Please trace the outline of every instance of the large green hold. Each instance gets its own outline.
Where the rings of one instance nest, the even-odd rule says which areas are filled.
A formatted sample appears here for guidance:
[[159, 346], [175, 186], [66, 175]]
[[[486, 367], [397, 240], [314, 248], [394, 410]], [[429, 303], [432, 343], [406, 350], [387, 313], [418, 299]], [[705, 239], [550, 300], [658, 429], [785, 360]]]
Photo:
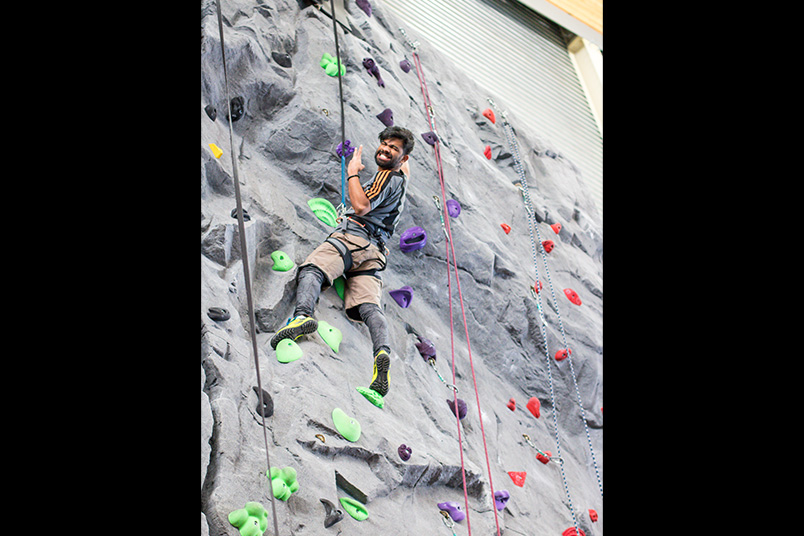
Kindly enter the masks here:
[[239, 529], [241, 536], [262, 536], [267, 528], [268, 518], [268, 513], [264, 507], [258, 502], [247, 502], [244, 508], [232, 511], [228, 516], [229, 523]]
[[271, 480], [273, 496], [281, 501], [287, 501], [293, 493], [299, 489], [296, 470], [291, 467], [280, 468], [276, 467], [272, 467], [265, 473]]
[[342, 334], [340, 330], [320, 319], [318, 323], [317, 331], [319, 335], [337, 354], [339, 350], [339, 345], [342, 340]]
[[273, 261], [272, 269], [276, 271], [286, 272], [293, 268], [294, 264], [292, 259], [284, 252], [280, 250], [278, 250], [271, 253], [271, 257]]
[[276, 351], [277, 360], [282, 363], [288, 363], [296, 360], [303, 356], [303, 352], [296, 342], [289, 338], [286, 339], [283, 339], [277, 344]]
[[[338, 75], [338, 63], [337, 59], [333, 57], [329, 54], [325, 52], [322, 57], [319, 63], [320, 65], [325, 71], [327, 75], [334, 77]], [[341, 62], [340, 68], [341, 72], [341, 76], [345, 76], [345, 67]]]
[[352, 442], [356, 442], [359, 438], [361, 434], [361, 425], [354, 419], [349, 417], [344, 411], [339, 408], [335, 408], [332, 413], [332, 417], [336, 430], [346, 439]]
[[308, 201], [308, 205], [319, 220], [332, 227], [336, 227], [337, 212], [334, 206], [327, 200], [323, 198], [313, 198]]
[[369, 388], [359, 386], [355, 389], [374, 405], [382, 409], [384, 405], [384, 397], [378, 393], [374, 390]]
[[366, 506], [356, 500], [349, 497], [341, 497], [339, 500], [345, 511], [355, 519], [359, 521], [366, 520], [369, 516]]

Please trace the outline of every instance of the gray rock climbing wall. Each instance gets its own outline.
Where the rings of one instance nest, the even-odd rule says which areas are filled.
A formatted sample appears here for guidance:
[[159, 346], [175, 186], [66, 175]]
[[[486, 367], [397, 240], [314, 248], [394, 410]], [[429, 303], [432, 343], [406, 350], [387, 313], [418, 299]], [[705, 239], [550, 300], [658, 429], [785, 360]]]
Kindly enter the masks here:
[[[381, 410], [354, 390], [371, 382], [372, 348], [366, 327], [349, 321], [334, 288], [322, 293], [315, 316], [339, 329], [344, 336], [337, 354], [318, 335], [299, 338], [302, 359], [280, 364], [268, 342], [293, 311], [297, 265], [332, 231], [308, 208], [307, 201], [318, 196], [338, 205], [341, 194], [340, 160], [334, 151], [342, 136], [338, 79], [328, 76], [318, 63], [324, 53], [335, 54], [332, 19], [304, 0], [234, 1], [222, 3], [230, 97], [243, 96], [245, 114], [232, 124], [243, 205], [249, 215], [246, 232], [257, 319], [260, 370], [263, 386], [274, 401], [274, 415], [266, 419], [272, 466], [295, 468], [300, 488], [286, 501], [275, 501], [281, 535], [449, 535], [436, 503], [455, 500], [465, 509], [457, 423], [446, 402], [453, 394], [416, 350], [417, 334], [436, 344], [438, 372], [449, 382], [453, 379], [445, 237], [433, 196], [442, 197], [433, 150], [418, 134], [429, 131], [416, 70], [404, 73], [398, 62], [413, 58], [398, 27], [405, 27], [376, 0], [370, 17], [351, 0], [343, 2], [346, 32], [339, 28], [340, 53], [347, 72], [343, 79], [346, 137], [355, 145], [364, 145], [364, 181], [377, 169], [372, 158], [383, 125], [375, 115], [391, 107], [395, 123], [416, 134], [406, 208], [390, 245], [389, 266], [383, 274], [384, 304], [392, 339], [391, 389]], [[575, 523], [589, 535], [602, 535], [603, 422], [602, 233], [600, 217], [578, 171], [527, 119], [511, 115], [541, 239], [556, 242], [544, 266], [540, 253], [534, 264], [527, 214], [501, 116], [494, 125], [481, 114], [492, 97], [503, 110], [506, 103], [485, 93], [427, 42], [405, 28], [418, 47], [440, 138], [447, 198], [461, 203], [460, 217], [450, 219], [485, 434], [481, 430], [466, 339], [453, 271], [454, 354], [458, 394], [470, 408], [460, 427], [472, 533], [496, 534], [491, 487], [507, 490], [512, 498], [496, 518], [504, 534], [558, 535]], [[268, 535], [272, 533], [270, 487], [257, 398], [237, 222], [231, 215], [235, 202], [220, 41], [214, 3], [201, 2], [201, 312], [202, 330], [201, 463], [202, 535], [238, 535], [226, 516], [249, 501], [261, 502], [269, 511]], [[369, 518], [362, 522], [348, 517], [325, 529], [322, 497], [336, 504], [346, 494], [335, 486], [336, 470], [367, 494]], [[330, 415], [337, 406], [361, 423], [362, 435], [356, 443], [337, 434]], [[427, 230], [426, 247], [408, 254], [399, 250], [398, 235], [415, 224]], [[540, 449], [557, 453], [555, 421], [563, 462], [540, 463], [523, 433]], [[402, 309], [387, 293], [408, 284], [414, 291], [411, 306]], [[295, 262], [291, 271], [273, 271], [270, 254], [280, 249]], [[544, 331], [535, 298], [528, 288], [541, 279]], [[210, 306], [228, 309], [232, 318], [216, 322], [206, 315]], [[385, 88], [361, 64], [369, 56], [378, 64]], [[524, 406], [531, 396], [542, 401], [538, 420]], [[508, 471], [527, 471], [524, 487], [515, 486]], [[579, 307], [565, 298], [563, 288], [574, 289], [583, 302]], [[409, 461], [402, 461], [396, 451], [402, 442], [413, 449]], [[564, 336], [573, 354], [558, 362], [553, 355], [564, 347]], [[455, 534], [468, 534], [466, 519], [454, 526]], [[218, 110], [213, 122], [203, 109], [209, 104]], [[220, 159], [212, 155], [210, 142], [224, 150]], [[591, 523], [588, 509], [595, 509], [601, 518]], [[485, 145], [491, 146], [491, 160], [482, 155]], [[558, 222], [563, 226], [557, 235], [549, 225]], [[506, 405], [511, 397], [517, 402], [513, 412]]]

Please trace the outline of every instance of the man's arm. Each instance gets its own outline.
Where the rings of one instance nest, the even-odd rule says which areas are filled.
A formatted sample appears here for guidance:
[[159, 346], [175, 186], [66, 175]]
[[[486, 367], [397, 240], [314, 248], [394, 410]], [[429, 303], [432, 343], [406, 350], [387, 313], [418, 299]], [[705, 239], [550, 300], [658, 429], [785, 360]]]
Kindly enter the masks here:
[[352, 178], [347, 179], [347, 183], [351, 205], [355, 211], [356, 215], [361, 216], [369, 212], [371, 204], [362, 187], [357, 173], [366, 167], [362, 163], [362, 151], [363, 147], [361, 144], [354, 154], [347, 167], [347, 176]]

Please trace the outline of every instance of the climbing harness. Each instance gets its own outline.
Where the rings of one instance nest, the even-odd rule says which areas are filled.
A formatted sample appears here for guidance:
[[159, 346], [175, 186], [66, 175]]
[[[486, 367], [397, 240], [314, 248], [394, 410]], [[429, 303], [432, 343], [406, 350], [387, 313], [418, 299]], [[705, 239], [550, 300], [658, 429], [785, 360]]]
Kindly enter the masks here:
[[[237, 217], [240, 240], [240, 247], [246, 291], [250, 333], [259, 394], [260, 404], [264, 406], [264, 401], [260, 370], [256, 331], [255, 316], [249, 268], [247, 250], [244, 216], [239, 183], [237, 161], [235, 154], [235, 148], [232, 124], [232, 120], [227, 121], [229, 128], [230, 149], [233, 167], [233, 179], [236, 201]], [[231, 101], [229, 97], [229, 90], [228, 77], [226, 65], [224, 37], [221, 9], [221, 0], [216, 0], [217, 17], [221, 46], [222, 67], [224, 78], [224, 84], [229, 111], [229, 117], [232, 117]], [[262, 425], [267, 467], [271, 467], [267, 434], [267, 430], [264, 413], [261, 412], [262, 420]], [[279, 534], [275, 503], [273, 493], [270, 494], [273, 519], [274, 534]]]
[[[448, 280], [452, 363], [453, 383], [456, 382], [452, 296], [452, 289], [450, 271], [450, 252], [455, 276], [457, 289], [467, 344], [467, 349], [475, 394], [488, 475], [490, 491], [493, 499], [494, 495], [493, 482], [478, 391], [464, 304], [460, 284], [454, 245], [451, 235], [451, 229], [449, 223], [449, 218], [442, 215], [442, 220], [445, 224], [447, 240], [445, 244], [446, 250], [447, 278]], [[420, 60], [416, 48], [416, 43], [412, 43], [403, 28], [399, 28], [407, 43], [413, 50], [412, 54], [424, 101], [428, 124], [432, 132], [436, 134], [433, 146], [441, 192], [443, 212], [446, 212], [446, 195], [440, 149], [441, 142], [437, 132], [433, 110]], [[461, 449], [461, 462], [466, 510], [467, 529], [470, 536], [471, 530], [463, 453], [460, 430], [460, 419], [456, 413], [456, 418], [458, 425], [458, 436]], [[497, 536], [501, 534], [497, 510], [493, 508], [497, 532]], [[457, 405], [457, 394], [454, 393], [455, 402]]]

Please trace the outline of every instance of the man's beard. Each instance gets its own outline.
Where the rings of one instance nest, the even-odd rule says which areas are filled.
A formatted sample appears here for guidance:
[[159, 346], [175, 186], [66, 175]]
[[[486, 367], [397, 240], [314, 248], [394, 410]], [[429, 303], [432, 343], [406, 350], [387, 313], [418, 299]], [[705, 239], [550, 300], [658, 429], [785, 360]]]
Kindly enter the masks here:
[[385, 153], [384, 155], [389, 157], [389, 160], [385, 161], [379, 159], [381, 152], [379, 149], [375, 154], [375, 164], [382, 169], [393, 169], [398, 167], [400, 158], [394, 159], [392, 155]]

